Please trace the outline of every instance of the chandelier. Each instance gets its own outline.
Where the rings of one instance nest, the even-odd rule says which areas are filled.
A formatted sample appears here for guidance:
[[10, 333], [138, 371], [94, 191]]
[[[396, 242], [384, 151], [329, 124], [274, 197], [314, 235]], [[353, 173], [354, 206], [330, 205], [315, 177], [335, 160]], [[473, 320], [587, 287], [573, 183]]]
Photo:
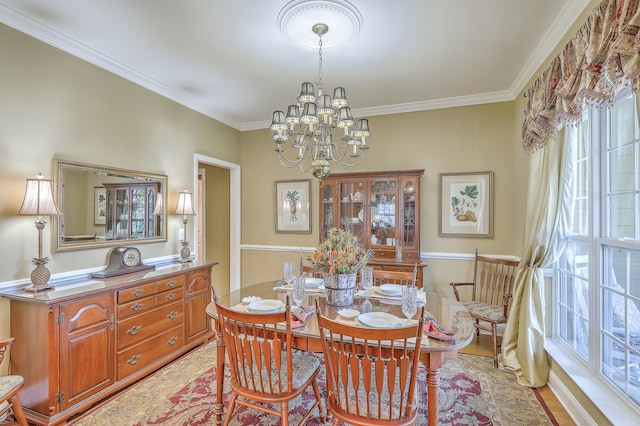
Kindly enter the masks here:
[[319, 37], [319, 62], [317, 86], [317, 95], [313, 83], [304, 81], [295, 104], [289, 105], [286, 113], [280, 110], [274, 111], [270, 128], [280, 163], [287, 168], [299, 167], [304, 173], [309, 171], [321, 181], [330, 174], [333, 162], [341, 171], [346, 171], [361, 163], [368, 148], [366, 141], [371, 135], [367, 118], [354, 120], [344, 87], [336, 87], [332, 96], [323, 93], [324, 84], [322, 72], [322, 36], [329, 31], [328, 24], [316, 23], [311, 30]]

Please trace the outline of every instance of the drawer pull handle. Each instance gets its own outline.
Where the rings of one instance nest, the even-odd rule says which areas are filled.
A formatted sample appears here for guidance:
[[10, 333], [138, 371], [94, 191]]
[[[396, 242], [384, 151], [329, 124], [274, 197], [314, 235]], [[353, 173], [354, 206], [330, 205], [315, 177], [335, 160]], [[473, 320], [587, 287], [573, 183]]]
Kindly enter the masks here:
[[176, 311], [172, 311], [171, 313], [167, 315], [167, 318], [174, 319], [178, 316], [179, 313]]
[[134, 291], [133, 290], [132, 295], [137, 297], [138, 296], [142, 296], [140, 295], [144, 294], [144, 290], [142, 289], [138, 289]]
[[127, 330], [126, 334], [135, 335], [139, 333], [139, 332], [142, 328], [142, 326], [133, 326], [131, 329]]
[[177, 343], [178, 339], [178, 338], [179, 337], [175, 336], [173, 337], [167, 341], [167, 344], [173, 345]]
[[130, 358], [130, 359], [126, 361], [127, 364], [134, 365], [142, 358], [142, 355], [135, 355]]
[[173, 300], [176, 296], [176, 294], [175, 293], [171, 293], [166, 296], [167, 301], [168, 300]]
[[144, 307], [144, 305], [140, 303], [136, 303], [136, 304], [131, 306], [130, 309], [134, 311], [138, 311]]
[[178, 283], [174, 280], [172, 280], [168, 282], [167, 285], [169, 287], [173, 287]]

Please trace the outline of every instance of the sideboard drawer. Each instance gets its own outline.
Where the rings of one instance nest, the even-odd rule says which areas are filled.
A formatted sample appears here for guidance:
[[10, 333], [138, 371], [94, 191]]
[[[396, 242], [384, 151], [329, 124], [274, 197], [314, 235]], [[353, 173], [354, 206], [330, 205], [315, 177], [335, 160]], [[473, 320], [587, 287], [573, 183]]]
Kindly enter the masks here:
[[119, 380], [149, 365], [183, 346], [184, 342], [184, 328], [182, 324], [161, 334], [153, 338], [144, 341], [125, 350], [117, 354], [117, 376]]
[[118, 291], [118, 303], [122, 303], [148, 296], [156, 293], [156, 282], [151, 283]]
[[122, 304], [117, 306], [118, 318], [124, 318], [132, 315], [136, 315], [147, 311], [155, 307], [155, 296], [150, 296], [145, 298], [136, 300]]
[[117, 331], [118, 350], [141, 341], [162, 331], [182, 323], [183, 319], [183, 305], [181, 300], [135, 317], [130, 317], [124, 320], [118, 322]]
[[175, 302], [183, 299], [184, 292], [182, 287], [177, 290], [169, 291], [155, 295], [155, 302], [156, 306], [160, 306], [169, 303]]
[[185, 276], [180, 276], [160, 281], [157, 282], [157, 288], [158, 292], [162, 292], [168, 290], [173, 290], [177, 291], [183, 289], [185, 281]]

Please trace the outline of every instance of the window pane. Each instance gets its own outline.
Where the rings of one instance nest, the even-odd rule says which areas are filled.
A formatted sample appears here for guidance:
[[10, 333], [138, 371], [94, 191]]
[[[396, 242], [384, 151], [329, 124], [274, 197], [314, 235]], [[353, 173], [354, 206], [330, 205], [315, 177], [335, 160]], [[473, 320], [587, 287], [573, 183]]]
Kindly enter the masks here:
[[634, 238], [635, 234], [634, 203], [635, 198], [633, 194], [621, 194], [619, 195], [613, 195], [609, 197], [609, 229], [608, 236], [612, 238]]
[[625, 144], [629, 141], [635, 139], [635, 135], [637, 134], [637, 123], [635, 115], [635, 103], [633, 95], [628, 95], [623, 99], [616, 101], [611, 111], [610, 136], [609, 147], [616, 147]]
[[634, 191], [634, 174], [635, 170], [634, 153], [634, 145], [627, 145], [625, 146], [609, 152], [609, 189], [610, 193], [618, 193], [624, 191]]

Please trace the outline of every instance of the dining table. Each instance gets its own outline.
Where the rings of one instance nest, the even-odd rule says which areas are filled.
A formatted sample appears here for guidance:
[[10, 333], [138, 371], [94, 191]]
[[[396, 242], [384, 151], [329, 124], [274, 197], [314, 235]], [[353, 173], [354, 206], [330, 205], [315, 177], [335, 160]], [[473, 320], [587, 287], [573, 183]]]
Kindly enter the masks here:
[[[438, 392], [440, 384], [440, 371], [449, 357], [456, 355], [459, 350], [469, 344], [475, 332], [472, 318], [464, 306], [454, 299], [421, 290], [418, 313], [421, 305], [425, 307], [425, 318], [433, 318], [438, 325], [455, 335], [429, 337], [428, 333], [424, 331], [420, 353], [420, 360], [426, 369], [426, 375], [428, 410], [428, 425], [438, 425]], [[302, 306], [315, 309], [316, 303], [322, 315], [331, 319], [366, 326], [355, 319], [344, 318], [339, 313], [345, 308], [368, 312], [385, 312], [407, 321], [402, 312], [402, 295], [386, 295], [374, 288], [367, 292], [363, 290], [356, 292], [352, 306], [333, 306], [327, 303], [323, 287], [307, 288]], [[271, 301], [275, 299], [286, 303], [287, 297], [291, 300], [291, 288], [282, 285], [277, 281], [268, 281], [240, 288], [226, 295], [216, 296], [217, 302], [222, 306], [234, 309], [245, 310], [248, 303], [255, 300]], [[216, 418], [216, 424], [221, 425], [224, 411], [222, 400], [222, 391], [224, 383], [225, 351], [224, 340], [218, 324], [215, 302], [210, 302], [206, 308], [207, 315], [215, 320], [217, 352], [216, 371], [217, 390], [214, 411]], [[291, 330], [292, 348], [313, 352], [322, 352], [322, 344], [316, 315], [310, 313], [304, 322]], [[439, 340], [445, 337], [449, 340]], [[413, 321], [417, 320], [417, 313]]]

